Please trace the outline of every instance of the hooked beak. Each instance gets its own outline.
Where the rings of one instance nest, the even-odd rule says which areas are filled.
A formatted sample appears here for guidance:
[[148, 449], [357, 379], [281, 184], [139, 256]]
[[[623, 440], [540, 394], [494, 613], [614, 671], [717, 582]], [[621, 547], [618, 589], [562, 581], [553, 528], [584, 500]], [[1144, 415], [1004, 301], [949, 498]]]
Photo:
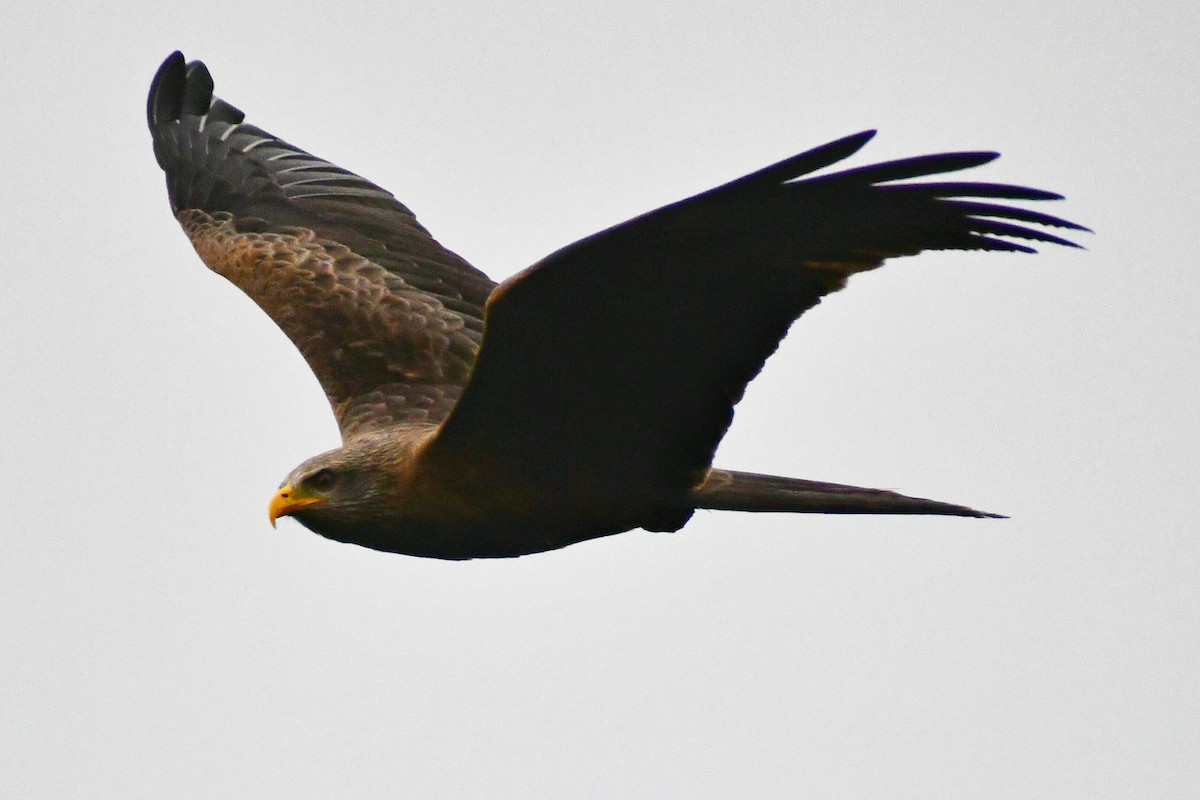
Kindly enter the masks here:
[[269, 518], [272, 527], [276, 527], [276, 520], [280, 517], [290, 515], [307, 508], [327, 502], [326, 498], [310, 495], [294, 488], [289, 485], [284, 485], [274, 496], [270, 502], [268, 510]]

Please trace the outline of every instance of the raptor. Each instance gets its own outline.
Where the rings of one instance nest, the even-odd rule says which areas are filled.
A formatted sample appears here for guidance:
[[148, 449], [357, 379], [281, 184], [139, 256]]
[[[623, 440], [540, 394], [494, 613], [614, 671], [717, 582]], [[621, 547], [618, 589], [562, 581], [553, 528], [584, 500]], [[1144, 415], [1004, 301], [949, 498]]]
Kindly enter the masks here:
[[307, 460], [289, 474], [269, 505], [270, 522], [289, 515], [324, 537], [386, 551], [445, 559], [520, 556], [636, 528], [676, 531], [699, 509], [780, 512], [994, 516], [965, 507], [868, 488], [716, 469], [711, 462], [744, 391], [797, 318], [856, 274], [925, 250], [1033, 251], [1027, 241], [1076, 246], [1046, 228], [1087, 230], [1064, 219], [1004, 202], [1061, 199], [1050, 192], [1005, 184], [916, 180], [985, 164], [996, 152], [960, 152], [929, 155], [814, 175], [862, 149], [875, 132], [850, 135], [589, 236], [550, 255], [499, 285], [437, 242], [390, 192], [245, 122], [243, 112], [216, 97], [206, 65], [175, 52], [160, 66], [149, 91], [148, 122], [172, 211], [204, 263], [248, 294], [299, 348], [328, 397], [342, 434], [342, 447]]

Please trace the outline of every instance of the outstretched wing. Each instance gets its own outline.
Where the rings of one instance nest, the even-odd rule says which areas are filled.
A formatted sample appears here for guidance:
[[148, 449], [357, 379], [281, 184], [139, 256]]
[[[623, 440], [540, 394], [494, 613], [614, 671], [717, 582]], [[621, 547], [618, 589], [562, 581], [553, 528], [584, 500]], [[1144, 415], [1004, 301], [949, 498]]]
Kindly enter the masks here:
[[971, 168], [996, 158], [995, 153], [955, 153], [925, 156], [797, 180], [857, 152], [874, 134], [867, 131], [817, 148], [702, 194], [646, 214], [567, 247], [501, 285], [488, 303], [484, 341], [470, 382], [426, 456], [456, 463], [468, 456], [517, 482], [560, 486], [564, 492], [592, 486], [600, 497], [654, 493], [658, 503], [681, 498], [702, 479], [746, 385], [754, 378], [795, 319], [827, 293], [841, 289], [849, 275], [879, 266], [884, 259], [934, 249], [1033, 251], [1013, 239], [1073, 244], [1029, 225], [1082, 229], [1071, 222], [994, 200], [1049, 200], [1060, 196], [1028, 188], [982, 183], [896, 183], [902, 180]]
[[374, 427], [402, 421], [440, 421], [449, 413], [470, 373], [482, 334], [483, 305], [495, 284], [456, 255], [442, 247], [390, 193], [356, 175], [302, 151], [243, 121], [243, 112], [213, 96], [213, 82], [204, 64], [174, 53], [162, 64], [151, 85], [147, 115], [157, 160], [165, 172], [172, 210], [205, 263], [247, 293], [297, 345], [327, 394], [345, 438]]

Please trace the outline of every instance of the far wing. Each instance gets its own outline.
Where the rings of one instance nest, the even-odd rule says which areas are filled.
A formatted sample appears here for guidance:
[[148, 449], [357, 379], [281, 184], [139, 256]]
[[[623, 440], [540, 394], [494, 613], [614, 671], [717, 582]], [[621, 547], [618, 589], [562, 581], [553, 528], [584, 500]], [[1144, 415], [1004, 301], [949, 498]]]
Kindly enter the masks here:
[[178, 51], [166, 60], [153, 80], [148, 101], [148, 120], [158, 161], [165, 172], [172, 209], [206, 265], [240, 287], [279, 325], [300, 350], [326, 391], [344, 436], [398, 421], [440, 421], [450, 411], [471, 370], [482, 332], [483, 305], [495, 283], [435, 241], [408, 210], [388, 192], [354, 174], [315, 157], [243, 121], [243, 112], [213, 96], [213, 81], [202, 62], [187, 63]]
[[1027, 188], [981, 183], [895, 183], [902, 180], [964, 169], [993, 160], [995, 153], [957, 153], [925, 156], [801, 180], [796, 179], [851, 155], [874, 134], [866, 132], [820, 147], [710, 191], [634, 219], [563, 249], [498, 287], [487, 307], [485, 336], [472, 379], [427, 455], [450, 465], [470, 458], [514, 482], [556, 486], [568, 493], [586, 485], [599, 496], [644, 496], [650, 503], [679, 500], [702, 479], [743, 392], [794, 321], [824, 295], [841, 288], [849, 275], [879, 266], [884, 259], [934, 249], [1033, 251], [1012, 239], [1072, 244], [1028, 225], [1081, 228], [1046, 214], [995, 203], [995, 199], [1046, 200], [1059, 196]]

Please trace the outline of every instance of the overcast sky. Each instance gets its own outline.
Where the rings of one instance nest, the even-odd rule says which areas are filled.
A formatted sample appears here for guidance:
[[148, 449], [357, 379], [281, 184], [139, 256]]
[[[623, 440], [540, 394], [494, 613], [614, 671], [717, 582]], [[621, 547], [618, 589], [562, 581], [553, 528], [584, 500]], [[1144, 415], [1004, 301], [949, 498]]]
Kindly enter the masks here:
[[[1200, 476], [1200, 272], [1196, 216], [1200, 14], [1193, 3], [707, 2], [295, 4], [201, 3], [48, 4], [9, 0], [0, 86], [0, 229], [5, 287], [0, 298], [0, 780], [10, 797], [1185, 798], [1200, 784], [1200, 548], [1195, 510]], [[678, 534], [630, 533], [517, 560], [442, 564], [325, 541], [290, 520], [270, 529], [265, 507], [279, 480], [298, 462], [339, 442], [324, 396], [293, 346], [249, 300], [203, 267], [172, 219], [144, 120], [145, 93], [156, 66], [174, 48], [208, 62], [220, 94], [265, 129], [392, 189], [441, 241], [499, 280], [578, 237], [844, 134], [875, 126], [881, 132], [853, 164], [951, 149], [998, 149], [1005, 157], [971, 176], [1057, 190], [1069, 198], [1044, 209], [1094, 227], [1085, 252], [1045, 247], [1039, 256], [938, 254], [891, 262], [805, 315], [749, 393], [717, 458], [722, 466], [883, 487], [1011, 514], [1010, 520], [700, 514]]]

